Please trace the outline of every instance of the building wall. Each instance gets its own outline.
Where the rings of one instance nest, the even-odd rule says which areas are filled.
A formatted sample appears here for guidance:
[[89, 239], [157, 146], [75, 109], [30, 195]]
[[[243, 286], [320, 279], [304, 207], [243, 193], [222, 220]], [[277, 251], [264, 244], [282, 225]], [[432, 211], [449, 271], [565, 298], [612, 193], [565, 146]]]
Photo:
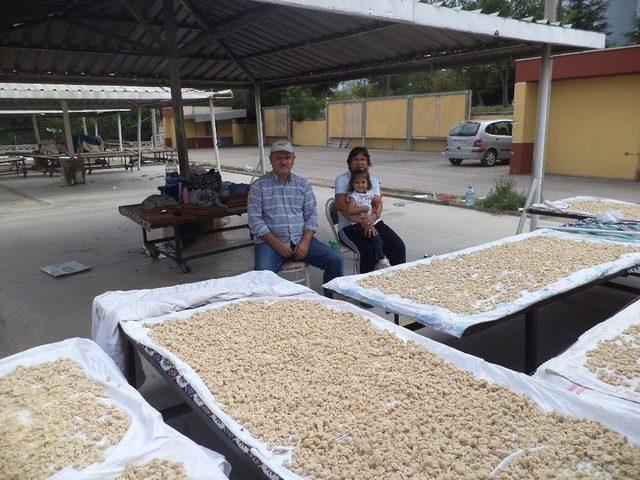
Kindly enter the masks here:
[[294, 145], [307, 146], [325, 146], [326, 138], [326, 120], [306, 120], [304, 121], [296, 121], [292, 122], [292, 140]]
[[[554, 60], [554, 78], [551, 89], [551, 98], [544, 170], [548, 173], [640, 181], [640, 68], [636, 67], [640, 58], [640, 47], [625, 48], [561, 56]], [[534, 68], [527, 64], [517, 75], [518, 82], [515, 89], [513, 150], [511, 173], [531, 173], [535, 131], [538, 86]]]
[[[185, 120], [185, 135], [188, 148], [213, 148], [213, 143], [211, 135], [207, 133], [207, 122], [196, 122], [192, 120]], [[232, 120], [224, 120], [220, 121], [216, 121], [216, 125], [218, 140], [224, 143], [233, 143], [233, 131]], [[165, 133], [165, 142], [167, 146], [175, 146], [175, 126], [173, 116], [163, 116], [163, 125]]]
[[[364, 130], [365, 145], [372, 148], [403, 150], [408, 149], [422, 151], [440, 152], [446, 141], [446, 137], [454, 122], [469, 119], [470, 91], [396, 97], [370, 98], [365, 100], [328, 102], [328, 137], [333, 140], [348, 141], [349, 146], [361, 144]], [[364, 129], [362, 123], [364, 116]]]

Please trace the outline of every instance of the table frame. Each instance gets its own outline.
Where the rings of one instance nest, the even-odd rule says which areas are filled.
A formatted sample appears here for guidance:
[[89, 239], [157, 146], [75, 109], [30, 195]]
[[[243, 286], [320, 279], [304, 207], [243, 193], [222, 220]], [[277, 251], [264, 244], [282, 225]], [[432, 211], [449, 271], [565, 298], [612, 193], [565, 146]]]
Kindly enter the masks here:
[[10, 170], [7, 172], [0, 173], [0, 175], [4, 175], [17, 174], [15, 175], [26, 177], [28, 172], [25, 160], [25, 158], [21, 156], [17, 157], [0, 158], [0, 165], [5, 164], [10, 165]]
[[[625, 285], [616, 284], [611, 282], [614, 278], [629, 276], [640, 276], [634, 273], [629, 272], [630, 269], [626, 268], [620, 271], [579, 286], [565, 292], [552, 296], [499, 319], [480, 323], [468, 327], [459, 338], [464, 338], [518, 317], [524, 315], [525, 328], [524, 343], [524, 373], [531, 375], [535, 372], [538, 366], [538, 312], [539, 308], [555, 302], [573, 294], [597, 286], [620, 290], [640, 296], [640, 289]], [[431, 325], [421, 323], [419, 320], [409, 317], [412, 321], [401, 326], [414, 331]], [[384, 307], [387, 313], [393, 313], [395, 325], [400, 325], [400, 314], [392, 310], [388, 307]]]
[[[168, 224], [161, 227], [155, 227], [139, 223], [129, 217], [133, 221], [141, 226], [143, 240], [143, 244], [151, 258], [157, 258], [162, 254], [174, 261], [178, 269], [183, 273], [190, 273], [191, 269], [186, 262], [195, 259], [239, 249], [254, 246], [255, 243], [253, 239], [221, 247], [210, 249], [189, 255], [184, 255], [183, 226], [205, 220], [210, 220], [232, 216], [240, 216], [247, 213], [246, 206], [229, 208], [227, 211], [209, 215], [203, 215], [195, 220], [185, 221], [178, 219], [173, 223]], [[147, 230], [170, 227], [174, 229], [174, 235], [155, 239], [148, 239]], [[201, 233], [216, 233], [248, 228], [248, 223], [225, 227], [209, 229]], [[174, 243], [174, 248], [167, 247], [166, 244], [172, 242]]]

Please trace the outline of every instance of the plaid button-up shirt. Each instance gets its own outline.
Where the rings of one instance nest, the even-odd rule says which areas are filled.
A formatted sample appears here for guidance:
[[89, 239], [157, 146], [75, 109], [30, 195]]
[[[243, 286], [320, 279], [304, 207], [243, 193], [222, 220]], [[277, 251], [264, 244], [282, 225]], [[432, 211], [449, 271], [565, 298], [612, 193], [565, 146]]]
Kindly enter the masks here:
[[306, 230], [317, 232], [317, 221], [316, 198], [309, 183], [301, 177], [291, 174], [287, 182], [283, 184], [275, 173], [271, 172], [253, 182], [250, 188], [248, 200], [248, 222], [250, 230], [257, 241], [263, 241], [259, 238], [270, 232], [283, 242], [297, 244]]

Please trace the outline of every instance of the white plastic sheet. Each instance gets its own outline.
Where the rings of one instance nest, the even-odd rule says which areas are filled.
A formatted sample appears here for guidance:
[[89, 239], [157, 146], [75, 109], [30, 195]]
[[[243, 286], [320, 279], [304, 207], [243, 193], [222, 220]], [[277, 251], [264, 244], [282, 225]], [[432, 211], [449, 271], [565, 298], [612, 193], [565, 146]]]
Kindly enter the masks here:
[[[454, 364], [462, 369], [473, 373], [476, 377], [507, 386], [515, 391], [529, 395], [544, 411], [556, 410], [578, 417], [599, 420], [625, 436], [634, 444], [640, 443], [640, 416], [631, 412], [617, 409], [616, 404], [605, 401], [599, 404], [593, 403], [579, 399], [557, 387], [496, 365], [488, 363], [481, 359], [461, 352], [393, 324], [368, 311], [359, 308], [347, 302], [331, 300], [313, 293], [295, 296], [296, 300], [311, 300], [321, 302], [336, 310], [355, 312], [370, 320], [376, 328], [390, 331], [404, 340], [412, 340], [423, 345], [446, 361]], [[174, 365], [181, 377], [175, 381], [184, 390], [185, 386], [194, 391], [194, 399], [206, 405], [216, 417], [215, 421], [228, 429], [237, 444], [248, 446], [250, 455], [258, 459], [258, 463], [262, 463], [269, 478], [281, 478], [285, 480], [301, 480], [302, 478], [284, 467], [283, 462], [290, 457], [291, 446], [282, 446], [269, 450], [264, 443], [253, 437], [251, 433], [220, 408], [216, 399], [191, 367], [170, 351], [155, 343], [148, 335], [149, 330], [144, 324], [157, 324], [172, 318], [187, 318], [196, 312], [220, 308], [233, 303], [251, 300], [278, 301], [284, 298], [264, 297], [223, 302], [203, 307], [148, 319], [144, 322], [128, 322], [121, 324], [127, 336], [156, 352], [159, 362], [169, 361]]]
[[130, 386], [111, 359], [93, 342], [87, 339], [74, 338], [60, 342], [33, 348], [0, 360], [0, 376], [7, 375], [18, 366], [32, 366], [65, 358], [72, 359], [82, 366], [88, 378], [97, 382], [104, 387], [109, 397], [108, 402], [127, 414], [131, 421], [131, 425], [120, 443], [105, 450], [105, 460], [99, 463], [95, 463], [79, 471], [71, 467], [66, 468], [49, 478], [57, 480], [108, 480], [121, 473], [128, 463], [143, 464], [155, 458], [171, 460], [183, 463], [192, 480], [222, 480], [227, 478], [230, 468], [223, 456], [198, 445], [164, 423], [159, 412], [152, 408], [135, 389]]
[[[615, 211], [615, 205], [638, 205], [637, 203], [627, 202], [612, 199], [589, 196], [576, 196], [563, 199], [534, 204], [530, 207], [541, 209], [549, 209], [551, 214], [555, 212], [578, 215], [583, 215], [586, 217], [595, 217], [595, 212], [576, 211], [569, 208], [570, 203], [576, 201], [600, 201], [613, 204], [611, 210]], [[623, 220], [640, 220], [640, 218], [623, 218]]]
[[[366, 288], [356, 283], [363, 278], [378, 275], [383, 275], [396, 270], [401, 270], [418, 265], [427, 265], [437, 258], [449, 258], [537, 236], [547, 236], [575, 241], [605, 244], [619, 243], [600, 238], [571, 234], [545, 229], [541, 229], [534, 232], [512, 236], [485, 244], [446, 254], [411, 262], [370, 273], [336, 278], [324, 285], [324, 287], [351, 298], [375, 305], [398, 314], [404, 315], [440, 331], [456, 336], [461, 337], [466, 329], [472, 325], [501, 319], [537, 303], [609, 275], [626, 270], [640, 263], [640, 247], [637, 253], [625, 255], [615, 261], [598, 265], [575, 272], [543, 288], [533, 292], [523, 291], [520, 297], [513, 302], [499, 304], [492, 310], [480, 313], [469, 314], [457, 313], [436, 305], [418, 303], [396, 294], [387, 295], [376, 288]], [[457, 275], [454, 270], [450, 275]]]
[[[584, 387], [594, 391], [630, 402], [629, 407], [640, 413], [640, 378], [636, 378], [630, 386], [617, 386], [608, 384], [602, 381], [592, 372], [585, 367], [587, 351], [597, 348], [598, 341], [612, 339], [634, 324], [640, 324], [640, 300], [631, 305], [604, 322], [597, 325], [586, 332], [568, 349], [560, 355], [549, 360], [540, 366], [536, 372], [535, 377], [562, 385], [568, 389], [582, 393], [579, 387]], [[593, 398], [600, 398], [596, 394]], [[564, 381], [557, 378], [561, 377]]]
[[125, 371], [124, 345], [117, 327], [120, 322], [134, 321], [191, 308], [219, 301], [252, 296], [285, 296], [312, 292], [306, 287], [288, 282], [271, 271], [252, 271], [237, 276], [212, 279], [204, 281], [155, 289], [123, 291], [110, 291], [94, 298], [92, 310], [92, 338], [116, 363], [121, 371]]

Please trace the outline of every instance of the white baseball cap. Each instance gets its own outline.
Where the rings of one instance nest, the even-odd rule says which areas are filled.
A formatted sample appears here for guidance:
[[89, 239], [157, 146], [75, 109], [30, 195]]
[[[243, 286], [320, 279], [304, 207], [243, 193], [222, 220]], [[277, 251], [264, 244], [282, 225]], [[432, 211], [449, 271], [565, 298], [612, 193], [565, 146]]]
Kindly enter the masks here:
[[272, 144], [270, 152], [273, 153], [280, 151], [286, 151], [284, 152], [294, 153], [294, 149], [291, 143], [285, 140], [280, 140]]

